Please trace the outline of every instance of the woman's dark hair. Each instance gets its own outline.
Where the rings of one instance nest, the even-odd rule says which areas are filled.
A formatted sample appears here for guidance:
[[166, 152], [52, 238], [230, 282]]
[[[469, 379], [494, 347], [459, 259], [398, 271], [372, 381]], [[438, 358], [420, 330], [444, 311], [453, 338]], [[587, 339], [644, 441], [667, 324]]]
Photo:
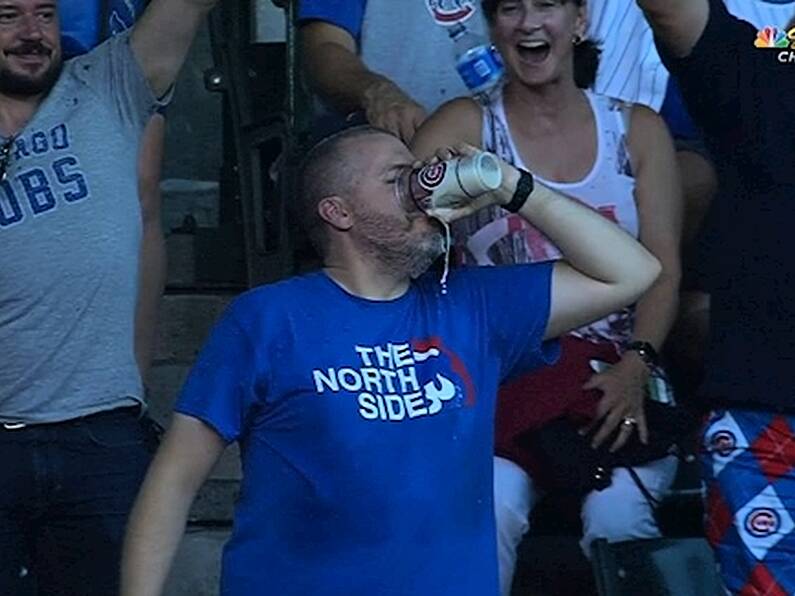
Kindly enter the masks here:
[[[574, 47], [574, 74], [575, 84], [581, 89], [591, 88], [595, 82], [600, 60], [601, 50], [598, 43], [589, 39], [585, 39]], [[482, 0], [482, 9], [487, 22], [491, 25], [493, 25], [496, 12], [502, 0]], [[560, 0], [562, 3], [573, 2], [578, 6], [582, 6], [585, 0]]]

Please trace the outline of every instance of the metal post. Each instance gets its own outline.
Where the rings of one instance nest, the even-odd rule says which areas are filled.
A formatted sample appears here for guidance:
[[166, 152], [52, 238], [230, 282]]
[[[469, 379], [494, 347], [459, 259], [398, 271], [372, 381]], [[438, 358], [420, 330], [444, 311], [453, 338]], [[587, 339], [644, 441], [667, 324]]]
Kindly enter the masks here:
[[[287, 226], [286, 201], [288, 183], [282, 176], [274, 186], [269, 177], [274, 164], [290, 150], [289, 138], [290, 122], [295, 120], [290, 77], [294, 76], [289, 67], [292, 41], [288, 41], [286, 63], [275, 67], [286, 69], [287, 85], [283, 105], [275, 106], [273, 112], [265, 113], [255, 102], [253, 89], [257, 73], [254, 52], [256, 48], [251, 39], [252, 5], [244, 2], [226, 2], [218, 5], [209, 18], [215, 67], [206, 77], [208, 87], [226, 94], [230, 113], [232, 146], [237, 158], [237, 188], [240, 201], [245, 239], [248, 281], [251, 286], [280, 279], [291, 274], [293, 269], [292, 245]], [[293, 39], [290, 23], [288, 19], [288, 39]]]

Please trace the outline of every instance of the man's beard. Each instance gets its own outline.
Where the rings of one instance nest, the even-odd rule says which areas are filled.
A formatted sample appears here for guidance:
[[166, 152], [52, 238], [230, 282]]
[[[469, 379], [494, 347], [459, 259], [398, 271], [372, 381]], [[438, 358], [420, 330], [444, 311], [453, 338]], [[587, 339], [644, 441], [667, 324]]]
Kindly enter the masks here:
[[440, 231], [431, 229], [423, 235], [411, 234], [411, 221], [407, 227], [404, 222], [388, 216], [357, 213], [358, 236], [365, 251], [379, 261], [386, 270], [416, 278], [423, 274], [437, 258], [443, 254], [445, 249], [445, 239]]
[[26, 97], [35, 96], [47, 93], [54, 85], [61, 73], [63, 66], [62, 60], [57, 60], [52, 62], [45, 72], [34, 76], [21, 74], [13, 72], [6, 67], [0, 66], [0, 93], [7, 96]]

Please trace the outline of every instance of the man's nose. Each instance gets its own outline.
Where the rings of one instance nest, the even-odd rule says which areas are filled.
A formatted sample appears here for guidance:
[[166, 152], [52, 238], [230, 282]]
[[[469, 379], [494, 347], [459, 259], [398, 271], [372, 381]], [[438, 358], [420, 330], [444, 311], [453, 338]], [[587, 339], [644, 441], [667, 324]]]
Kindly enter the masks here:
[[22, 38], [28, 40], [40, 40], [43, 34], [40, 19], [35, 15], [25, 15], [21, 17], [19, 34]]

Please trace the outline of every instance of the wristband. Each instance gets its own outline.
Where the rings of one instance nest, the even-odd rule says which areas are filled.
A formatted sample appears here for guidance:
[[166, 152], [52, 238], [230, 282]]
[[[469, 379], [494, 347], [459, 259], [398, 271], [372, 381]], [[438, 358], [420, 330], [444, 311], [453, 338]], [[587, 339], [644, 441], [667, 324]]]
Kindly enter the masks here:
[[502, 207], [509, 212], [516, 213], [523, 207], [534, 188], [534, 180], [532, 175], [528, 172], [522, 169], [518, 169], [520, 176], [511, 200]]
[[649, 367], [654, 367], [658, 365], [659, 361], [659, 356], [656, 350], [649, 342], [641, 341], [632, 341], [625, 347], [625, 351], [635, 351], [644, 363]]

